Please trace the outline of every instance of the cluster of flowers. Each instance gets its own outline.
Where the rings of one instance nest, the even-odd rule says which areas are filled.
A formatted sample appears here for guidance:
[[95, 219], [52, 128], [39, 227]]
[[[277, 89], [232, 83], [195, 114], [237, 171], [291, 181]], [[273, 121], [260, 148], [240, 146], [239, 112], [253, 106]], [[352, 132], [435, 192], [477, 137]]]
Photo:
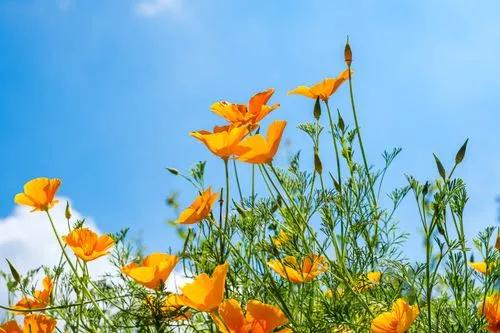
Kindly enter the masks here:
[[[292, 332], [286, 316], [278, 306], [251, 299], [243, 307], [238, 300], [225, 297], [226, 278], [230, 266], [228, 262], [221, 262], [210, 275], [203, 273], [195, 277], [193, 281], [180, 288], [180, 294], [169, 294], [164, 301], [162, 310], [179, 314], [173, 320], [190, 320], [193, 311], [206, 312], [221, 332], [234, 333], [249, 333]], [[280, 119], [271, 123], [265, 137], [258, 133], [261, 120], [279, 107], [279, 104], [267, 105], [275, 90], [269, 89], [253, 95], [247, 105], [218, 101], [211, 106], [212, 111], [227, 120], [228, 124], [215, 127], [212, 132], [201, 130], [189, 134], [203, 143], [214, 154], [222, 159], [227, 165], [229, 158], [252, 164], [271, 164], [277, 151], [287, 122]], [[14, 307], [18, 314], [25, 314], [23, 328], [14, 320], [0, 325], [0, 333], [23, 332], [33, 332], [46, 333], [55, 331], [57, 323], [55, 319], [42, 314], [32, 314], [33, 309], [42, 311], [50, 305], [54, 281], [48, 276], [43, 279], [43, 289], [35, 291], [33, 297], [24, 296]], [[160, 290], [181, 258], [175, 255], [164, 253], [152, 253], [142, 258], [141, 262], [133, 262], [121, 268], [122, 273], [137, 283], [152, 290]], [[308, 283], [329, 270], [327, 260], [319, 254], [310, 254], [303, 258], [288, 256], [268, 260], [267, 265], [280, 277], [296, 284]], [[71, 249], [74, 255], [86, 263], [108, 254], [115, 243], [112, 237], [105, 235], [100, 236], [88, 228], [78, 227], [58, 239], [64, 254], [66, 245]], [[60, 179], [36, 178], [25, 184], [23, 193], [16, 195], [15, 202], [46, 213], [56, 233], [49, 211], [57, 202], [55, 195], [61, 183]], [[404, 298], [395, 300], [391, 310], [380, 314], [373, 319], [370, 330], [374, 333], [398, 333], [407, 332], [419, 314], [419, 306], [409, 304]], [[178, 217], [177, 224], [194, 224], [209, 218], [214, 204], [220, 195], [207, 186]], [[345, 81], [349, 80], [352, 74], [349, 61], [348, 68], [335, 78], [328, 78], [312, 86], [300, 86], [289, 92], [326, 102]], [[500, 332], [500, 294], [496, 292], [486, 298], [480, 308], [488, 324], [487, 329], [492, 332]], [[377, 286], [383, 273], [375, 271], [367, 273], [365, 282], [354, 287], [355, 291], [363, 291]], [[289, 235], [282, 230], [272, 241], [278, 248], [288, 241]], [[480, 273], [488, 274], [489, 268], [484, 262], [469, 264]], [[325, 292], [331, 298], [334, 292], [330, 289]], [[67, 258], [70, 266], [72, 261]], [[336, 290], [340, 294], [344, 291]]]

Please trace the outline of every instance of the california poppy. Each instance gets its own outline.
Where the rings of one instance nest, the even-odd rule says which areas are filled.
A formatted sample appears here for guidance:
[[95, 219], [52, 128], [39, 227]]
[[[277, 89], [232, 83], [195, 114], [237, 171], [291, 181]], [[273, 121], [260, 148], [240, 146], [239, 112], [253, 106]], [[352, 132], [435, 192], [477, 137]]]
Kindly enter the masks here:
[[410, 306], [404, 299], [400, 298], [394, 303], [392, 307], [392, 311], [385, 312], [379, 315], [373, 319], [371, 326], [371, 333], [400, 333], [407, 332], [413, 322], [419, 314], [419, 310], [416, 305]]
[[289, 242], [290, 238], [290, 237], [285, 231], [281, 230], [277, 233], [279, 234], [272, 238], [272, 243], [278, 248], [282, 247], [284, 245]]
[[[318, 98], [324, 101], [328, 101], [331, 95], [333, 95], [343, 82], [349, 79], [349, 70], [344, 70], [338, 77], [334, 78], [327, 78], [322, 81], [311, 86], [300, 86], [288, 92], [289, 95], [294, 94], [300, 95], [314, 99]], [[351, 73], [352, 76], [352, 70]]]
[[213, 205], [218, 197], [218, 192], [213, 193], [210, 187], [209, 187], [191, 203], [191, 205], [182, 212], [177, 220], [177, 223], [182, 224], [191, 224], [196, 223], [207, 217], [211, 210]]
[[194, 281], [181, 288], [182, 294], [178, 297], [179, 304], [181, 304], [203, 312], [214, 312], [224, 299], [225, 280], [229, 266], [229, 264], [225, 263], [216, 267], [213, 272], [211, 277], [204, 273], [197, 276]]
[[287, 256], [282, 259], [273, 259], [268, 262], [268, 266], [281, 276], [295, 283], [300, 283], [309, 282], [327, 270], [328, 266], [323, 256], [315, 255], [308, 255], [302, 262], [298, 262], [297, 258], [291, 256]]
[[114, 245], [114, 241], [109, 235], [103, 235], [99, 236], [94, 232], [87, 228], [78, 228], [71, 231], [67, 236], [63, 236], [62, 238], [70, 247], [77, 257], [87, 262], [94, 260], [109, 253], [109, 249]]
[[0, 326], [0, 333], [50, 333], [54, 332], [57, 324], [56, 320], [50, 317], [40, 314], [29, 314], [24, 317], [24, 321], [23, 328], [19, 327], [19, 326], [15, 320], [9, 321], [1, 325]]
[[272, 305], [266, 304], [256, 300], [251, 300], [247, 303], [245, 316], [239, 302], [233, 299], [228, 299], [219, 305], [218, 310], [218, 314], [212, 313], [211, 315], [219, 330], [223, 333], [269, 333], [288, 322], [287, 318], [279, 308]]
[[33, 297], [24, 296], [14, 307], [15, 309], [22, 310], [38, 309], [45, 308], [50, 303], [50, 299], [53, 287], [53, 284], [51, 279], [48, 275], [42, 280], [43, 290], [35, 290]]
[[267, 105], [267, 103], [275, 91], [271, 88], [258, 93], [251, 97], [247, 107], [247, 105], [231, 103], [226, 101], [220, 101], [212, 104], [211, 109], [213, 112], [225, 119], [235, 126], [250, 125], [254, 125], [261, 121], [262, 119], [272, 111], [280, 106], [279, 104]]
[[56, 178], [51, 179], [44, 177], [40, 177], [31, 180], [25, 183], [23, 192], [16, 195], [14, 199], [16, 204], [28, 206], [33, 208], [32, 211], [45, 211], [53, 207], [58, 201], [54, 199], [56, 193], [61, 183], [61, 180]]
[[287, 121], [279, 120], [274, 122], [269, 126], [266, 138], [259, 134], [251, 136], [245, 139], [238, 145], [238, 149], [236, 153], [238, 156], [238, 160], [254, 164], [268, 163], [272, 161], [278, 149], [284, 129]]
[[484, 303], [484, 307], [481, 303], [479, 307], [485, 318], [487, 323], [486, 329], [491, 332], [496, 333], [500, 333], [500, 293], [497, 292], [487, 297]]
[[488, 265], [487, 264], [486, 262], [470, 262], [469, 265], [471, 267], [478, 272], [483, 274], [484, 275], [488, 275], [491, 271], [491, 269], [495, 267], [494, 263], [492, 263]]
[[214, 154], [227, 161], [231, 156], [235, 154], [238, 145], [244, 136], [248, 134], [248, 128], [244, 126], [237, 127], [229, 126], [215, 126], [213, 132], [203, 130], [191, 132], [190, 135], [194, 137], [206, 145], [207, 148]]
[[135, 263], [131, 263], [122, 268], [122, 272], [130, 277], [140, 284], [151, 289], [157, 289], [166, 281], [180, 259], [177, 256], [164, 253], [154, 253], [145, 257], [140, 264]]

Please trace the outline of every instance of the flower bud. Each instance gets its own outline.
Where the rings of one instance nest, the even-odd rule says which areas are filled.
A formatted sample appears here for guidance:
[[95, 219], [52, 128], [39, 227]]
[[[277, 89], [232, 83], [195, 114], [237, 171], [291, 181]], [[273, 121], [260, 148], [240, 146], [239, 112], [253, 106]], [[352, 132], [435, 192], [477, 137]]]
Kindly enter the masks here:
[[315, 119], [318, 121], [321, 115], [321, 106], [320, 104], [319, 97], [318, 97], [315, 102], [313, 114]]
[[346, 63], [348, 67], [350, 67], [352, 62], [352, 52], [351, 48], [349, 44], [349, 41], [347, 40], [344, 51], [344, 58]]
[[322, 163], [319, 156], [318, 152], [315, 152], [314, 155], [314, 163], [315, 171], [319, 174], [321, 174], [323, 169], [322, 167]]
[[72, 216], [71, 211], [68, 200], [66, 203], [65, 214], [65, 218], [68, 220], [70, 220], [71, 216]]

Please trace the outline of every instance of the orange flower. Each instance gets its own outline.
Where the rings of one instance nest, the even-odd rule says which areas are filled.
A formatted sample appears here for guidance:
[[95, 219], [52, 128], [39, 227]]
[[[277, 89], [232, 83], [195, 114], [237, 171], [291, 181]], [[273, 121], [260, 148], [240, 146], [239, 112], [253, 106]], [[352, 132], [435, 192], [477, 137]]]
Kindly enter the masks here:
[[[175, 294], [169, 294], [166, 299], [164, 305], [164, 310], [170, 312], [179, 312], [183, 306], [183, 305], [179, 298], [179, 295]], [[184, 311], [186, 312], [182, 312], [172, 319], [178, 321], [190, 319], [192, 317], [192, 313], [189, 311]]]
[[375, 272], [368, 272], [366, 275], [366, 280], [361, 281], [355, 286], [354, 290], [362, 292], [367, 290], [379, 284], [380, 282], [382, 273], [377, 271], [373, 271]]
[[236, 104], [225, 101], [220, 101], [212, 104], [211, 109], [213, 112], [225, 119], [235, 126], [250, 125], [254, 125], [261, 121], [262, 119], [272, 111], [280, 106], [280, 104], [266, 105], [269, 100], [274, 93], [274, 89], [271, 88], [258, 93], [251, 97], [248, 105]]
[[238, 160], [250, 163], [257, 164], [268, 163], [272, 161], [276, 153], [279, 146], [284, 129], [286, 125], [286, 121], [279, 120], [274, 122], [269, 126], [267, 134], [267, 141], [261, 134], [254, 135], [245, 139], [238, 145], [238, 149], [236, 153], [238, 155]]
[[[324, 101], [328, 101], [329, 97], [335, 93], [342, 83], [349, 79], [349, 70], [345, 70], [336, 78], [327, 78], [320, 82], [311, 86], [300, 86], [288, 92], [289, 95], [296, 94], [304, 96], [315, 99], [319, 98]], [[352, 76], [352, 70], [351, 73]]]
[[53, 199], [61, 183], [61, 180], [56, 178], [52, 179], [41, 177], [40, 178], [36, 178], [29, 181], [24, 185], [24, 192], [16, 195], [14, 199], [15, 203], [22, 205], [33, 207], [32, 213], [34, 211], [45, 211], [53, 207], [58, 201]]
[[14, 306], [15, 309], [22, 310], [38, 309], [45, 308], [50, 303], [50, 299], [53, 287], [52, 281], [50, 277], [46, 276], [42, 281], [43, 289], [41, 290], [35, 290], [33, 298], [25, 296]]
[[392, 311], [385, 312], [379, 315], [373, 319], [371, 327], [371, 333], [402, 333], [407, 332], [409, 328], [419, 313], [419, 309], [416, 305], [410, 306], [404, 299], [400, 298], [394, 303], [392, 307]]
[[178, 297], [179, 304], [181, 304], [203, 312], [214, 312], [223, 300], [224, 296], [225, 280], [229, 266], [227, 262], [226, 264], [219, 265], [215, 268], [211, 277], [210, 277], [205, 273], [198, 275], [193, 282], [188, 284], [181, 288], [182, 294]]
[[483, 274], [484, 275], [488, 275], [495, 266], [494, 263], [487, 265], [486, 262], [470, 262], [469, 265], [471, 267], [478, 272]]
[[71, 231], [67, 236], [63, 236], [62, 238], [71, 248], [76, 256], [86, 262], [94, 260], [109, 253], [109, 249], [114, 245], [114, 240], [110, 236], [106, 235], [99, 236], [94, 232], [87, 228], [78, 228]]
[[19, 326], [15, 320], [10, 321], [5, 323], [0, 326], [0, 333], [51, 333], [55, 331], [56, 324], [57, 324], [56, 320], [50, 317], [39, 314], [29, 314], [24, 317], [24, 324], [22, 330]]
[[281, 310], [277, 307], [254, 300], [249, 301], [246, 308], [246, 315], [244, 315], [239, 302], [233, 299], [229, 299], [220, 304], [218, 311], [218, 316], [213, 312], [211, 316], [219, 329], [223, 333], [270, 333], [276, 328], [287, 323], [288, 320]]
[[[489, 331], [495, 333], [500, 333], [500, 293], [497, 292], [485, 298], [486, 299], [484, 305], [484, 310], [483, 314], [488, 324], [486, 328]], [[479, 304], [479, 308], [482, 313], [483, 304]]]
[[151, 289], [157, 289], [166, 281], [180, 259], [177, 256], [163, 253], [153, 253], [144, 258], [141, 264], [131, 263], [122, 268], [122, 272], [130, 277], [140, 284]]
[[176, 223], [183, 224], [192, 224], [200, 221], [207, 217], [211, 210], [213, 205], [218, 197], [218, 193], [213, 193], [210, 187], [206, 190], [193, 201], [190, 206], [181, 213]]
[[248, 134], [248, 129], [244, 126], [237, 127], [227, 126], [215, 126], [213, 133], [204, 130], [192, 132], [189, 134], [194, 137], [206, 145], [207, 148], [214, 154], [225, 160], [234, 155], [239, 143], [246, 134]]
[[324, 257], [316, 255], [309, 255], [304, 259], [302, 263], [299, 263], [295, 257], [291, 256], [287, 256], [281, 260], [277, 259], [270, 260], [268, 264], [276, 273], [294, 283], [302, 283], [311, 281], [319, 275], [323, 273], [329, 268], [325, 261]]
[[0, 325], [0, 333], [22, 333], [22, 331], [18, 324], [15, 320], [10, 320]]

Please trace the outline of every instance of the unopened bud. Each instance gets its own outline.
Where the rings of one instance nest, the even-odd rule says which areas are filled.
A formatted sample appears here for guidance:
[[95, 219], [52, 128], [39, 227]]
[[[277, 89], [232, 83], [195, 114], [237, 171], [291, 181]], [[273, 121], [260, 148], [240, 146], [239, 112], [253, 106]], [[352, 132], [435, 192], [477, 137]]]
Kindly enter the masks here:
[[322, 167], [322, 163], [320, 159], [319, 155], [316, 151], [314, 154], [314, 163], [315, 171], [319, 174], [321, 174], [323, 169]]
[[497, 235], [496, 241], [495, 245], [495, 248], [500, 251], [500, 233], [498, 234]]
[[179, 173], [179, 171], [177, 169], [169, 167], [167, 167], [166, 170], [167, 170], [174, 175], [178, 175]]
[[314, 112], [313, 110], [314, 118], [318, 121], [321, 115], [321, 107], [320, 103], [319, 98], [317, 98], [314, 107]]
[[66, 203], [65, 214], [65, 218], [68, 220], [70, 220], [71, 216], [72, 216], [70, 206], [68, 200]]
[[347, 40], [344, 51], [344, 58], [347, 65], [348, 66], [350, 67], [352, 62], [352, 51], [350, 45], [349, 46], [349, 41]]

